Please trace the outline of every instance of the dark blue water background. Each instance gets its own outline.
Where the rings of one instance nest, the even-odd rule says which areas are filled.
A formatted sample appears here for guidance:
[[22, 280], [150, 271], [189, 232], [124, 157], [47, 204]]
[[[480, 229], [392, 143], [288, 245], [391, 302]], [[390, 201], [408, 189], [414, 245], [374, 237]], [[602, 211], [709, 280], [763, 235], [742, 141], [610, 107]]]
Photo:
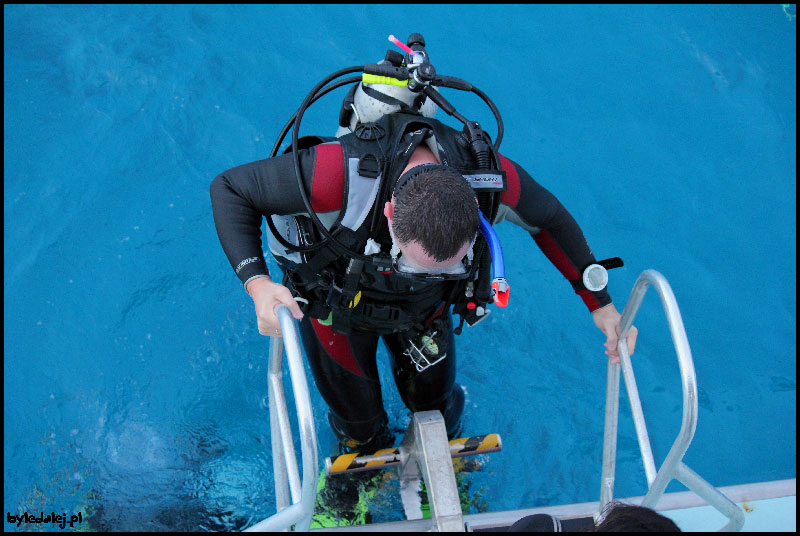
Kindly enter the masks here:
[[[503, 113], [506, 129], [502, 150], [558, 196], [579, 221], [597, 257], [622, 256], [627, 266], [612, 273], [610, 288], [620, 310], [640, 271], [654, 267], [668, 278], [678, 299], [693, 351], [699, 385], [700, 423], [686, 463], [716, 486], [795, 477], [796, 469], [796, 22], [779, 6], [359, 6], [268, 7], [190, 6], [4, 6], [4, 507], [7, 512], [94, 511], [94, 527], [117, 529], [238, 528], [275, 511], [266, 398], [267, 341], [257, 333], [252, 305], [232, 271], [216, 239], [207, 186], [221, 170], [267, 156], [278, 131], [314, 84], [333, 70], [379, 60], [390, 46], [386, 35], [422, 32], [438, 71], [468, 79], [492, 97]], [[467, 386], [466, 433], [501, 433], [505, 451], [488, 457], [472, 482], [492, 511], [599, 499], [606, 363], [601, 338], [581, 301], [523, 231], [505, 223], [497, 228], [506, 251], [512, 306], [459, 337], [459, 382]], [[681, 403], [678, 368], [655, 293], [644, 300], [634, 364], [657, 460], [662, 461], [680, 427]], [[646, 487], [626, 400], [622, 400], [616, 496], [642, 495]], [[307, 112], [303, 133], [334, 134], [341, 91]], [[460, 111], [495, 132], [492, 117], [477, 97], [447, 93]], [[321, 456], [329, 455], [333, 441], [321, 399], [312, 387]], [[408, 416], [392, 386], [384, 393], [393, 426], [404, 427]]]

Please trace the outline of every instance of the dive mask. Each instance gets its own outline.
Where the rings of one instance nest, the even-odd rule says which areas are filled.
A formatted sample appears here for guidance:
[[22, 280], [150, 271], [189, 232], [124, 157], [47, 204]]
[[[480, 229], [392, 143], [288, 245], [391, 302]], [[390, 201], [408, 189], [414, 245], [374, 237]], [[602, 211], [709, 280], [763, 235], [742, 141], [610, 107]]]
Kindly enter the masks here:
[[395, 273], [402, 277], [427, 281], [436, 281], [457, 280], [466, 279], [471, 272], [473, 263], [475, 238], [465, 256], [458, 262], [452, 265], [440, 268], [431, 268], [419, 266], [412, 261], [406, 258], [392, 237], [392, 247], [391, 251], [392, 267]]

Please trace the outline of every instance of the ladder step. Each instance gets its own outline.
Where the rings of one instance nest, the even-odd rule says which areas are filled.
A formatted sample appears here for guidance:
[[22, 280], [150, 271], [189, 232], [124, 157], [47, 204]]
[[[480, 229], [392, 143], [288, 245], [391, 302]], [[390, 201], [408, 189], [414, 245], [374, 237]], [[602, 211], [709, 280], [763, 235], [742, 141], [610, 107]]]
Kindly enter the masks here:
[[[330, 457], [325, 460], [325, 467], [327, 475], [387, 468], [401, 465], [401, 454], [400, 447], [381, 449], [373, 454], [364, 455], [357, 453], [346, 454], [335, 457]], [[455, 458], [469, 455], [496, 452], [502, 450], [502, 442], [499, 434], [492, 434], [454, 439], [448, 442], [451, 457]]]

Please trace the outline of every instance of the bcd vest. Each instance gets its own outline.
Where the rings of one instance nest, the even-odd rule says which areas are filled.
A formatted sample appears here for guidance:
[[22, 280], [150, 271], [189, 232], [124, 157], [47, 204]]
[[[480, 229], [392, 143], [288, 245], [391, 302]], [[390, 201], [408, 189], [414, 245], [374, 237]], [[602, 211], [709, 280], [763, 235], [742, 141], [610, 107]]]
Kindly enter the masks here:
[[[344, 159], [345, 185], [342, 208], [337, 215], [320, 215], [323, 222], [336, 239], [349, 250], [368, 257], [368, 261], [357, 259], [329, 243], [307, 254], [286, 250], [269, 232], [268, 238], [270, 249], [284, 272], [284, 283], [296, 295], [310, 301], [305, 312], [322, 323], [331, 325], [335, 332], [348, 335], [353, 329], [372, 332], [379, 335], [425, 328], [426, 321], [445, 304], [471, 325], [484, 318], [487, 303], [491, 301], [491, 258], [482, 235], [476, 240], [472, 273], [465, 280], [420, 282], [394, 274], [390, 255], [391, 240], [383, 211], [384, 203], [390, 199], [394, 185], [414, 149], [421, 143], [427, 143], [442, 164], [459, 169], [476, 192], [481, 209], [488, 221], [492, 222], [496, 214], [501, 192], [505, 190], [505, 175], [499, 168], [497, 154], [492, 155], [496, 169], [477, 169], [464, 135], [436, 120], [410, 114], [396, 113], [382, 117], [378, 122], [356, 126], [355, 132], [338, 138], [309, 137], [299, 140], [300, 149], [335, 141], [341, 144]], [[308, 216], [271, 216], [276, 229], [290, 243], [300, 246], [317, 243], [322, 239]]]

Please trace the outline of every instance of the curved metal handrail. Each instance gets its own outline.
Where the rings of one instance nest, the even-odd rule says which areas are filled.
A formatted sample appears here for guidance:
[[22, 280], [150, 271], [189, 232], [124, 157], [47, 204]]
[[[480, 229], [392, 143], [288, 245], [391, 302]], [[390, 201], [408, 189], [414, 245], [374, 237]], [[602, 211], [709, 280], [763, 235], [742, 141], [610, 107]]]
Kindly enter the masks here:
[[[250, 527], [245, 531], [277, 531], [287, 529], [295, 524], [295, 531], [309, 531], [316, 497], [316, 489], [319, 472], [316, 435], [308, 385], [300, 345], [300, 340], [294, 320], [288, 307], [281, 305], [275, 308], [284, 338], [272, 338], [270, 346], [269, 382], [270, 424], [272, 435], [272, 450], [276, 495], [277, 513]], [[285, 347], [297, 414], [300, 437], [303, 476], [301, 484], [292, 438], [282, 378], [282, 355]], [[288, 505], [290, 492], [292, 505]]]
[[[697, 423], [698, 407], [696, 376], [690, 348], [676, 299], [665, 277], [655, 270], [647, 270], [639, 276], [623, 311], [619, 329], [618, 350], [643, 461], [649, 489], [641, 505], [654, 509], [671, 480], [677, 479], [731, 520], [721, 530], [740, 530], [744, 523], [744, 514], [738, 506], [685, 465], [682, 460], [693, 438]], [[683, 418], [680, 432], [659, 471], [657, 473], [632, 367], [627, 341], [627, 336], [644, 297], [650, 285], [656, 289], [663, 305], [679, 364], [683, 395]], [[619, 386], [620, 364], [612, 364], [609, 360], [604, 439], [604, 447], [600, 505], [602, 509], [613, 497], [619, 398]]]

